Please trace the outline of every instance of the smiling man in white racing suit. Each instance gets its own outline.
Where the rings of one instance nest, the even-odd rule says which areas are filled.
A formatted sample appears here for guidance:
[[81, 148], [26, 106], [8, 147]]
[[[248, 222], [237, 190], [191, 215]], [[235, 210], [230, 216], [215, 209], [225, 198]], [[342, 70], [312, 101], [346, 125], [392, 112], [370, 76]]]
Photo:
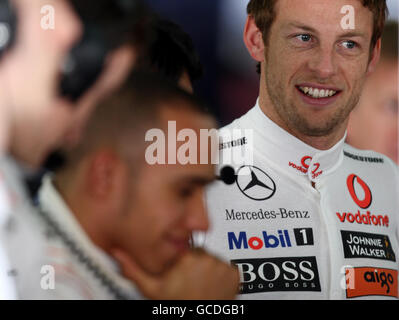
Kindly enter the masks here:
[[[372, 71], [379, 59], [381, 28], [384, 24], [386, 7], [384, 1], [350, 0], [325, 1], [319, 0], [282, 0], [270, 1], [250, 0], [248, 7], [248, 17], [244, 33], [244, 41], [252, 57], [260, 63], [260, 93], [255, 107], [242, 117], [221, 130], [219, 175], [224, 182], [218, 181], [209, 188], [207, 195], [211, 229], [204, 236], [196, 238], [197, 244], [237, 266], [240, 272], [240, 299], [353, 299], [357, 298], [386, 299], [398, 298], [398, 174], [396, 165], [388, 158], [375, 152], [357, 150], [344, 143], [349, 114], [357, 104], [366, 76]], [[345, 29], [341, 19], [350, 23], [350, 17], [355, 17], [357, 22]]]

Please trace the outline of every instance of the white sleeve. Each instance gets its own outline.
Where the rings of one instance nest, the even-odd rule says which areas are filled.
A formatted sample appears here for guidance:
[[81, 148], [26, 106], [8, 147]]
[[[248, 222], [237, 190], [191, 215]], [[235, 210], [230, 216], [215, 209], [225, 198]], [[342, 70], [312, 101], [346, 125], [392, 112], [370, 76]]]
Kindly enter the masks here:
[[10, 209], [6, 186], [2, 181], [0, 171], [0, 300], [13, 300], [17, 299], [16, 289], [15, 284], [13, 280], [9, 275], [10, 267], [9, 261], [2, 239], [3, 233], [3, 229], [9, 218], [10, 214]]
[[24, 292], [22, 299], [47, 300], [90, 300], [95, 298], [91, 288], [83, 278], [71, 268], [65, 265], [52, 263], [41, 267], [47, 267], [47, 269], [42, 269], [41, 276], [39, 279], [34, 277], [35, 281], [30, 281], [26, 288], [22, 291]]

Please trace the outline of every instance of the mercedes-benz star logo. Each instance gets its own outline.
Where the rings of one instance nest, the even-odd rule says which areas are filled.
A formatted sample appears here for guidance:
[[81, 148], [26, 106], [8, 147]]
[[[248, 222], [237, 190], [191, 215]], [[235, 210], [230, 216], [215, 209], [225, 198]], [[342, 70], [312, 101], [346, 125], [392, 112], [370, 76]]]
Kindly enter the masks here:
[[261, 169], [254, 166], [250, 166], [246, 165], [239, 168], [237, 174], [236, 184], [242, 193], [249, 198], [253, 200], [260, 201], [266, 200], [272, 197], [276, 190], [276, 185], [272, 178], [268, 175]]

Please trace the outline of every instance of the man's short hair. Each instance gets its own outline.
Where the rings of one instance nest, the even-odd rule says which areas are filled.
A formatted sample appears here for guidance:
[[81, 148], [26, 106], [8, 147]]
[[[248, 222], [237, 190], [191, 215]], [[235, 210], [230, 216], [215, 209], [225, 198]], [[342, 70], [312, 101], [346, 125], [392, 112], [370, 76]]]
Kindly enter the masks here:
[[395, 21], [390, 21], [388, 22], [387, 22], [384, 28], [382, 36], [381, 55], [381, 61], [393, 61], [397, 62], [398, 58], [398, 23]]
[[197, 52], [194, 46], [193, 41], [189, 34], [184, 31], [179, 25], [169, 20], [158, 18], [152, 20], [150, 27], [152, 31], [146, 54], [141, 57], [137, 64], [142, 68], [146, 68], [159, 73], [177, 84], [184, 72], [187, 72], [192, 83], [203, 75], [203, 69]]
[[[253, 17], [258, 28], [262, 33], [263, 39], [266, 46], [268, 42], [270, 29], [276, 17], [275, 7], [278, 0], [250, 0], [247, 7], [247, 14]], [[381, 38], [386, 18], [388, 14], [388, 9], [386, 4], [386, 0], [358, 0], [362, 2], [363, 6], [369, 8], [373, 15], [373, 33], [371, 41], [371, 50], [374, 48], [379, 38]], [[257, 66], [257, 72], [260, 73], [260, 63]]]
[[82, 137], [78, 145], [74, 148], [66, 152], [66, 163], [61, 171], [66, 170], [78, 162], [93, 151], [100, 147], [110, 147], [125, 155], [135, 157], [139, 156], [144, 158], [145, 134], [149, 129], [155, 128], [160, 125], [160, 111], [164, 108], [177, 108], [183, 111], [187, 111], [211, 117], [205, 104], [196, 97], [154, 73], [146, 73], [142, 71], [134, 71], [123, 86], [113, 92], [98, 105], [89, 119]]
[[114, 49], [126, 44], [130, 44], [136, 47], [141, 46], [145, 47], [150, 36], [148, 32], [148, 26], [155, 17], [143, 0], [96, 0], [94, 4], [93, 1], [69, 0], [77, 13], [86, 24], [95, 26], [100, 30], [104, 40], [110, 47], [110, 49]]

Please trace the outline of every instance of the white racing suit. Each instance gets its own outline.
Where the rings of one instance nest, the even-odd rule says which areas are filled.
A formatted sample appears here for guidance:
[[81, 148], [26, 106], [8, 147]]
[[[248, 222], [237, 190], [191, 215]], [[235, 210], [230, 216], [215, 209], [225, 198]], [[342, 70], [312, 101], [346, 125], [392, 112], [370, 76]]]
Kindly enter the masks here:
[[[375, 152], [357, 150], [344, 143], [344, 138], [329, 150], [320, 151], [302, 142], [279, 127], [264, 114], [258, 104], [248, 113], [221, 130], [222, 143], [220, 143], [221, 163], [218, 167], [218, 173], [226, 164], [233, 166], [236, 175], [231, 186], [217, 180], [207, 191], [207, 200], [211, 228], [207, 234], [195, 236], [197, 244], [238, 267], [240, 274], [240, 299], [313, 299], [398, 298], [398, 228], [399, 206], [398, 173], [396, 165], [388, 158]], [[252, 159], [244, 156], [252, 153]]]
[[53, 287], [47, 288], [47, 298], [54, 299], [82, 299], [86, 300], [143, 299], [130, 281], [123, 277], [116, 261], [92, 242], [54, 186], [50, 175], [46, 175], [39, 191], [39, 223], [41, 231], [45, 238], [45, 255], [35, 260], [46, 266], [50, 270], [54, 271], [54, 280]]
[[50, 177], [46, 177], [40, 191], [40, 210], [32, 205], [24, 186], [22, 172], [14, 159], [8, 158], [0, 164], [0, 171], [4, 174], [10, 201], [10, 212], [0, 230], [1, 243], [6, 251], [10, 268], [7, 273], [10, 280], [15, 281], [18, 299], [135, 299], [141, 297], [131, 283], [121, 276], [118, 266], [114, 261], [91, 241], [74, 217], [61, 197], [52, 185]]
[[0, 169], [3, 175], [7, 189], [9, 204], [9, 213], [0, 229], [0, 241], [7, 255], [9, 268], [8, 273], [10, 280], [14, 282], [18, 299], [44, 299], [48, 297], [48, 291], [42, 289], [42, 279], [45, 274], [42, 274], [44, 263], [41, 263], [40, 257], [45, 255], [46, 242], [38, 223], [38, 216], [27, 192], [21, 167], [12, 157], [5, 157], [0, 165]]
[[12, 277], [10, 273], [11, 269], [6, 249], [4, 244], [1, 238], [4, 230], [5, 230], [7, 222], [9, 221], [11, 213], [11, 199], [12, 197], [7, 185], [6, 177], [6, 173], [4, 169], [4, 164], [8, 161], [6, 157], [0, 155], [0, 300], [5, 300], [16, 299], [16, 293], [15, 284]]

